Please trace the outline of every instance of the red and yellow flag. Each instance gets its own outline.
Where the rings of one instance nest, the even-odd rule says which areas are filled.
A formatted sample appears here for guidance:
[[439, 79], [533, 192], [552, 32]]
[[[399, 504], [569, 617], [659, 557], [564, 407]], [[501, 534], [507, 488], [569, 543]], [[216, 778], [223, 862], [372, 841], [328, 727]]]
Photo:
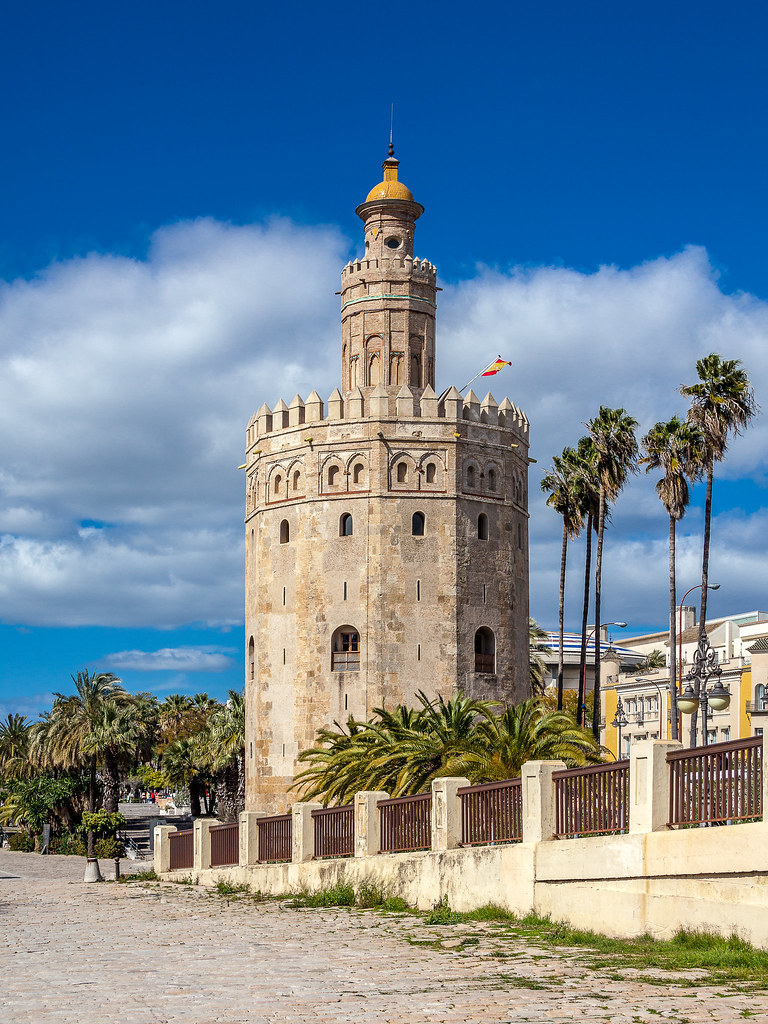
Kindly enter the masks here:
[[511, 361], [506, 361], [500, 357], [484, 371], [481, 375], [486, 376], [494, 375], [500, 371], [504, 366], [511, 365]]

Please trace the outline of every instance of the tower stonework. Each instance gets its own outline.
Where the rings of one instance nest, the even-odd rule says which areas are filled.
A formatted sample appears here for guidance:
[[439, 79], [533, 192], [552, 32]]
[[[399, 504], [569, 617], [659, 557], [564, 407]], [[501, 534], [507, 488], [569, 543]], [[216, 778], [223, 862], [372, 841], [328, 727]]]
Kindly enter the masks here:
[[481, 402], [471, 390], [464, 397], [453, 387], [439, 397], [434, 392], [436, 272], [432, 263], [413, 257], [414, 223], [424, 210], [398, 178], [398, 163], [390, 149], [382, 179], [356, 211], [365, 224], [365, 256], [342, 269], [342, 385], [324, 402], [316, 393], [260, 408], [248, 424], [246, 458], [246, 808], [278, 814], [297, 797], [287, 792], [298, 769], [297, 754], [314, 744], [318, 728], [352, 717], [364, 721], [376, 707], [415, 702], [416, 692], [518, 701], [528, 695], [528, 420], [507, 397], [499, 405], [489, 393]]

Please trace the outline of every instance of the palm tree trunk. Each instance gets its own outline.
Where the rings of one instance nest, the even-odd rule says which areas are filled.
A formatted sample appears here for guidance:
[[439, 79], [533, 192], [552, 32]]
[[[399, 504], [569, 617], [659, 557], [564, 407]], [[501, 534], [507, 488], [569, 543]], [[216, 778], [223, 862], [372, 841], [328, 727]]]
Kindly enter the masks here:
[[113, 753], [109, 751], [105, 751], [104, 762], [104, 808], [111, 813], [116, 813], [118, 810], [118, 798], [119, 776], [117, 762]]
[[190, 800], [190, 812], [193, 817], [200, 817], [201, 815], [200, 788], [201, 790], [200, 783], [196, 780], [191, 780], [189, 784]]
[[600, 629], [602, 554], [606, 498], [604, 488], [600, 486], [597, 546], [595, 564], [595, 590], [594, 665], [592, 731], [595, 739], [599, 741], [601, 664], [600, 647], [601, 633]]
[[585, 702], [586, 682], [586, 667], [587, 631], [590, 589], [591, 563], [591, 552], [593, 521], [592, 511], [589, 511], [587, 519], [586, 552], [585, 561], [585, 576], [581, 639], [580, 667], [577, 712], [577, 723], [585, 726], [585, 716], [583, 706]]
[[[670, 515], [669, 563], [670, 609], [670, 700], [671, 734], [673, 740], [678, 740], [677, 678], [676, 617], [676, 534], [675, 519]], [[659, 724], [659, 734], [661, 738], [661, 717]]]
[[557, 689], [557, 711], [563, 710], [564, 643], [564, 602], [566, 571], [567, 545], [568, 537], [565, 517], [564, 516], [560, 577], [559, 612], [559, 635]]
[[[709, 555], [711, 527], [712, 493], [714, 459], [710, 456], [707, 473], [703, 549], [702, 562], [702, 577], [699, 630], [698, 634], [700, 643], [706, 638], [706, 630], [705, 626], [707, 609]], [[693, 748], [697, 743], [698, 710], [691, 715], [690, 744]], [[699, 680], [695, 682], [695, 694], [699, 696]], [[703, 731], [708, 727], [705, 721], [702, 725]]]
[[245, 753], [244, 749], [238, 755], [238, 777], [237, 800], [237, 806], [238, 814], [245, 810], [246, 777], [245, 772]]

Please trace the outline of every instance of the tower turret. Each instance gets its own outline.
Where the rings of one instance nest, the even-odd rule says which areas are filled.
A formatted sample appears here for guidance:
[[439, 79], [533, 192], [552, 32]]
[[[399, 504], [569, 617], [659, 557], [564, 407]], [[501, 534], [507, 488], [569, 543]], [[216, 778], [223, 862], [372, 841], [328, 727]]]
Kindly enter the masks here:
[[425, 211], [398, 177], [399, 162], [390, 141], [389, 154], [383, 164], [383, 180], [373, 188], [355, 213], [364, 221], [365, 253], [362, 259], [349, 263], [342, 272], [341, 308], [342, 330], [342, 391], [345, 395], [358, 386], [363, 390], [384, 384], [391, 400], [405, 384], [418, 395], [427, 385], [434, 387], [435, 361], [436, 269], [430, 262], [413, 257], [415, 222]]

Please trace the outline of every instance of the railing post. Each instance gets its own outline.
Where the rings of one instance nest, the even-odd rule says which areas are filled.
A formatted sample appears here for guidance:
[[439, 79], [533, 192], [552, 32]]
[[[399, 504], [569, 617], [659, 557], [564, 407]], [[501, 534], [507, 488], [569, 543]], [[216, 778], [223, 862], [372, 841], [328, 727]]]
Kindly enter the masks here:
[[763, 738], [761, 760], [762, 786], [761, 798], [762, 818], [764, 822], [768, 821], [768, 731], [763, 730]]
[[194, 861], [193, 859], [194, 870], [199, 871], [211, 868], [211, 849], [210, 826], [220, 824], [216, 819], [195, 819], [193, 829], [194, 835], [193, 839]]
[[532, 843], [554, 839], [556, 830], [555, 791], [553, 773], [566, 768], [565, 763], [559, 760], [527, 761], [522, 768], [523, 843]]
[[469, 780], [463, 777], [445, 777], [432, 780], [432, 802], [431, 847], [433, 852], [443, 851], [459, 847], [461, 843], [461, 814], [460, 801], [457, 792], [460, 787], [469, 786]]
[[669, 820], [669, 771], [667, 763], [667, 753], [682, 748], [682, 742], [667, 740], [645, 740], [632, 744], [630, 750], [629, 787], [629, 833], [634, 834], [664, 830]]
[[155, 873], [159, 875], [170, 870], [170, 850], [169, 835], [177, 831], [176, 826], [164, 825], [159, 825], [154, 827], [154, 851], [153, 864]]
[[382, 791], [362, 791], [355, 794], [354, 802], [355, 834], [355, 857], [365, 857], [378, 855], [380, 847], [380, 825], [377, 805], [379, 800], [389, 799], [389, 793]]
[[255, 865], [258, 861], [258, 819], [266, 816], [266, 812], [242, 811], [239, 816], [239, 866]]
[[298, 802], [292, 806], [291, 812], [292, 816], [292, 863], [299, 863], [311, 860], [314, 855], [314, 834], [313, 821], [311, 815], [312, 810], [321, 808], [323, 804], [316, 802]]

